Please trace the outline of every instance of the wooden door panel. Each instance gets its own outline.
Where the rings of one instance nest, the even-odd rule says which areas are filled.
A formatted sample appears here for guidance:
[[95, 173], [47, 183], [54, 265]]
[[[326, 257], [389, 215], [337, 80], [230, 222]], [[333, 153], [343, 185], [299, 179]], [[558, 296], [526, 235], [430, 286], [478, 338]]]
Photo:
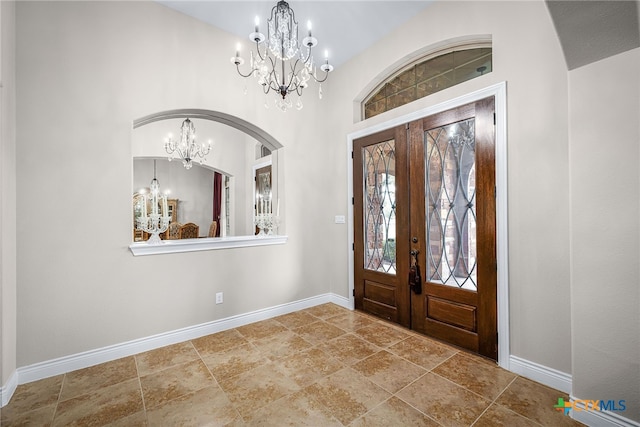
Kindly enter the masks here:
[[[408, 199], [406, 137], [405, 127], [401, 126], [359, 139], [354, 141], [353, 163], [354, 201], [354, 290], [356, 308], [408, 327], [410, 326], [410, 297], [405, 279], [408, 273], [408, 240], [407, 236], [408, 222]], [[371, 168], [381, 175], [385, 174], [394, 177], [395, 203], [390, 203], [387, 195], [383, 196], [384, 201], [379, 201], [379, 206], [371, 206], [370, 201], [371, 195], [364, 191], [372, 172]], [[389, 150], [393, 140], [394, 151], [393, 156], [382, 155], [379, 163], [369, 161], [373, 148], [379, 146], [381, 150]], [[394, 239], [387, 239], [389, 235], [384, 235], [384, 241], [375, 233], [391, 226], [388, 211], [392, 205], [395, 212], [393, 219]], [[376, 215], [383, 215], [379, 223], [375, 221]], [[384, 211], [377, 214], [376, 209]], [[369, 220], [374, 217], [373, 225]]]
[[462, 304], [457, 301], [450, 301], [427, 295], [427, 307], [426, 314], [427, 318], [452, 325], [472, 332], [477, 332], [477, 307], [472, 305]]
[[418, 262], [423, 271], [423, 295], [412, 295], [412, 328], [429, 335], [492, 358], [497, 359], [496, 320], [495, 229], [495, 181], [493, 127], [493, 97], [425, 118], [410, 124], [411, 180], [411, 236], [417, 236], [418, 242], [412, 244], [411, 248], [419, 251]]
[[[354, 291], [356, 308], [497, 360], [497, 294], [496, 277], [494, 129], [494, 99], [488, 98], [371, 135], [354, 141]], [[388, 235], [374, 238], [378, 225], [372, 227], [370, 219], [389, 211], [389, 204], [378, 206], [369, 198], [371, 173], [378, 166], [364, 165], [373, 156], [371, 147], [391, 140], [395, 143], [393, 172], [395, 197], [395, 215], [394, 266], [390, 268], [390, 261], [380, 262], [390, 256]], [[422, 291], [410, 291], [409, 274], [415, 262], [422, 273]], [[452, 164], [457, 171], [437, 174], [438, 169], [449, 172]], [[428, 157], [430, 152], [435, 152], [437, 156]], [[384, 170], [389, 175], [389, 165]]]

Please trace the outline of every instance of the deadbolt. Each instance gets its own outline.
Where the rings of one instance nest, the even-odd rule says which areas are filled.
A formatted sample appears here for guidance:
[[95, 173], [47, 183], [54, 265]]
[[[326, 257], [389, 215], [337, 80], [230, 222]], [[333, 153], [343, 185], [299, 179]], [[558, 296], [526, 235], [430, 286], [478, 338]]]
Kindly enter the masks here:
[[416, 237], [414, 237], [411, 239], [413, 243], [418, 243], [418, 238]]

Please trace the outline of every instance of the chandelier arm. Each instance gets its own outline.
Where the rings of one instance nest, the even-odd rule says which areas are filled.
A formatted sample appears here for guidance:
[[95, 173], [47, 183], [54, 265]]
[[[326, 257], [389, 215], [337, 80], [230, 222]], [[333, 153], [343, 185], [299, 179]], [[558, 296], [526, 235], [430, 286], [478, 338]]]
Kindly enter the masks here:
[[265, 52], [264, 57], [260, 50], [260, 44], [257, 40], [256, 43], [256, 50], [260, 59], [260, 60], [264, 61], [267, 57], [268, 59], [268, 49], [265, 45]]
[[236, 63], [237, 71], [239, 75], [246, 78], [252, 76], [256, 70], [254, 69], [253, 69], [247, 74], [246, 75], [241, 72], [240, 69], [240, 64], [238, 63]]
[[313, 79], [318, 83], [321, 83], [327, 80], [329, 73], [328, 71], [324, 71], [325, 73], [324, 78], [320, 79], [318, 79], [315, 75], [315, 73], [310, 75], [314, 78]]
[[312, 47], [308, 46], [307, 47], [307, 55], [303, 62], [306, 64], [309, 60], [311, 57]]
[[268, 93], [270, 89], [271, 90], [278, 92], [279, 92], [279, 87], [277, 81], [277, 75], [275, 75], [275, 71], [273, 69], [269, 75], [269, 78], [268, 85], [264, 84], [269, 89], [264, 93]]
[[[279, 87], [277, 79], [276, 68], [273, 58], [269, 57], [268, 57], [271, 63], [271, 70], [269, 74], [268, 75], [269, 89], [274, 91], [279, 92]], [[268, 93], [268, 89], [267, 91], [264, 93]]]
[[297, 73], [295, 71], [300, 60], [301, 59], [297, 58], [294, 63], [290, 64], [291, 72], [292, 75], [296, 75]]

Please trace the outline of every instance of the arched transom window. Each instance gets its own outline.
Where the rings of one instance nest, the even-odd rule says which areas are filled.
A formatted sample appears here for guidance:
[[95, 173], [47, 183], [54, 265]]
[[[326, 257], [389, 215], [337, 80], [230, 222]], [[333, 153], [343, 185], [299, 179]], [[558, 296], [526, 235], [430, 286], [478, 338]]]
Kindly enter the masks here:
[[363, 102], [364, 118], [367, 119], [400, 106], [471, 79], [475, 78], [492, 71], [492, 47], [462, 49], [435, 56], [431, 55], [421, 58], [388, 79], [375, 89], [369, 97]]

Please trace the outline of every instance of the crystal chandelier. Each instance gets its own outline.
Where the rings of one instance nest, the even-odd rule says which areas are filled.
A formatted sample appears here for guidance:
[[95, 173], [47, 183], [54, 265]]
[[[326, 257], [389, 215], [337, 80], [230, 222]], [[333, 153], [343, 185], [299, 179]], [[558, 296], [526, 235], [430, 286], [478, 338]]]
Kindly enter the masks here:
[[[150, 191], [142, 196], [139, 202], [143, 205], [140, 208], [141, 214], [137, 219], [137, 229], [141, 230], [151, 235], [148, 240], [148, 244], [158, 244], [162, 243], [159, 234], [164, 232], [169, 228], [170, 218], [167, 203], [167, 195], [160, 193], [159, 183], [156, 177], [156, 160], [154, 160], [154, 177], [151, 182], [150, 187]], [[148, 204], [151, 208], [151, 212], [148, 214]]]
[[192, 161], [199, 157], [201, 158], [201, 163], [206, 160], [205, 156], [211, 151], [211, 140], [206, 144], [196, 144], [196, 138], [195, 127], [188, 117], [182, 124], [181, 129], [180, 141], [175, 141], [170, 133], [165, 141], [165, 150], [170, 156], [168, 160], [172, 161], [176, 153], [182, 161], [183, 165], [188, 171], [192, 166]]
[[[236, 65], [238, 73], [243, 77], [254, 76], [262, 87], [265, 94], [273, 90], [280, 96], [276, 100], [276, 106], [284, 111], [292, 107], [290, 94], [295, 93], [299, 96], [296, 103], [297, 110], [302, 108], [301, 96], [304, 88], [308, 87], [308, 82], [312, 79], [319, 83], [324, 82], [333, 68], [328, 61], [328, 52], [325, 50], [325, 62], [319, 68], [325, 75], [317, 77], [317, 71], [312, 54], [312, 48], [317, 45], [317, 39], [312, 36], [311, 23], [308, 23], [308, 34], [302, 41], [301, 45], [298, 40], [298, 24], [295, 18], [295, 14], [286, 1], [280, 1], [272, 9], [268, 24], [268, 37], [259, 32], [259, 17], [255, 21], [255, 31], [249, 35], [250, 40], [256, 44], [256, 53], [250, 52], [249, 71], [246, 75], [240, 70], [240, 66], [244, 64], [244, 59], [240, 57], [239, 45], [235, 56], [231, 58], [231, 62]], [[320, 84], [318, 97], [322, 98], [322, 88]]]

